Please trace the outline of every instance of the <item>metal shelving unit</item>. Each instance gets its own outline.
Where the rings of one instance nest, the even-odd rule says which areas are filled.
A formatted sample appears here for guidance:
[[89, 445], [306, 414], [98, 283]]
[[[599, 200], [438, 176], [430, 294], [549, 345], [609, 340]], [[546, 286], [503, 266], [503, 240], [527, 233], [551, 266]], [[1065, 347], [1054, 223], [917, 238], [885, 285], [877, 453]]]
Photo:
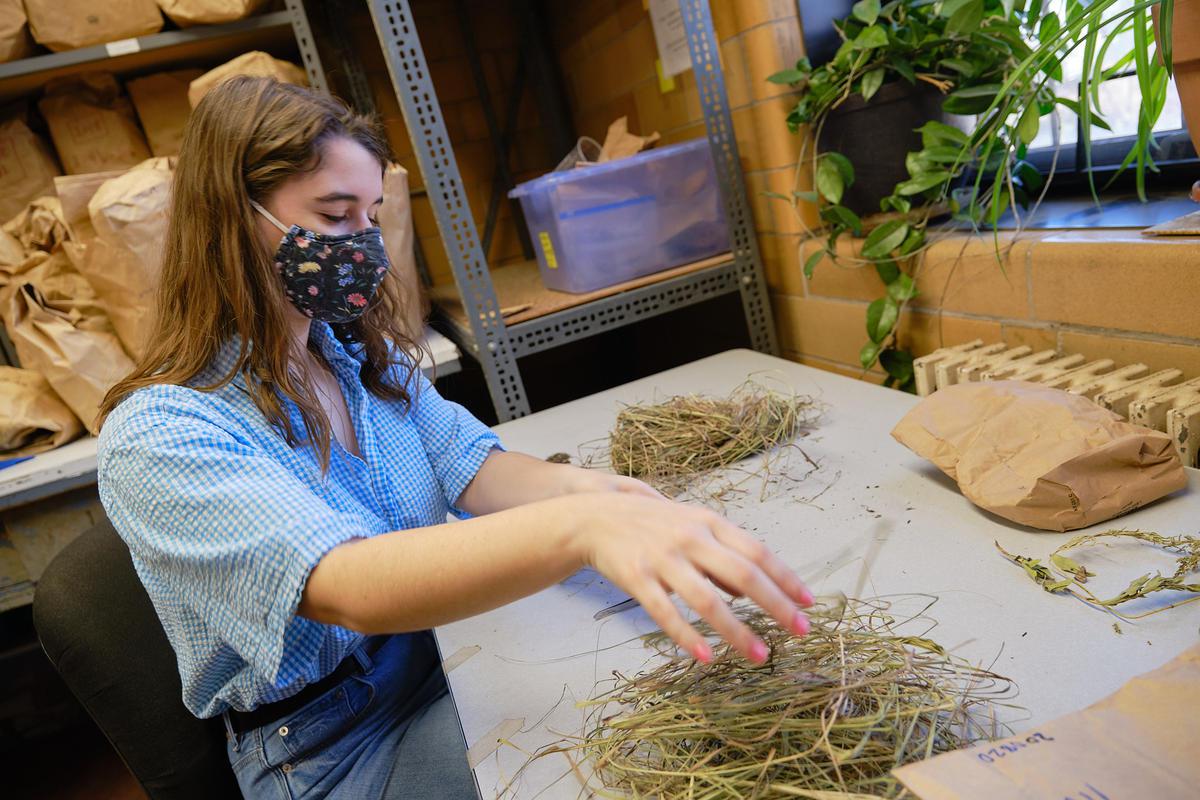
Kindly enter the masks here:
[[44, 54], [0, 64], [0, 102], [39, 90], [52, 78], [82, 71], [95, 67], [118, 73], [166, 68], [198, 58], [228, 58], [248, 50], [272, 48], [294, 42], [298, 49], [312, 86], [321, 91], [327, 91], [326, 77], [313, 39], [302, 0], [286, 0], [285, 10], [258, 15], [234, 22], [217, 25], [204, 25], [162, 32], [61, 52]]
[[777, 344], [759, 253], [749, 210], [708, 0], [680, 0], [708, 135], [726, 208], [733, 249], [730, 261], [600, 299], [512, 326], [505, 324], [467, 200], [408, 0], [367, 0], [372, 18], [426, 186], [468, 323], [451, 329], [459, 346], [479, 359], [499, 420], [505, 421], [531, 412], [516, 359], [736, 290], [740, 293], [752, 344], [758, 350], [777, 354]]

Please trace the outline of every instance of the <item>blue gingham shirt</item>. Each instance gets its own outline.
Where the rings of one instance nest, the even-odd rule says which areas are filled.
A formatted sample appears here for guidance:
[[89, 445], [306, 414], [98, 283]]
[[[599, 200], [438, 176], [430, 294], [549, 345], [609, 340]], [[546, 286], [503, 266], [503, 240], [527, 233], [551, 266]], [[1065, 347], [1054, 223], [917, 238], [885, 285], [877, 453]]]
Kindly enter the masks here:
[[[348, 353], [326, 324], [313, 321], [311, 335], [342, 386], [363, 459], [352, 456], [334, 440], [328, 472], [323, 476], [315, 452], [308, 444], [292, 449], [252, 402], [240, 375], [221, 389], [208, 393], [177, 385], [156, 385], [135, 391], [113, 411], [100, 433], [98, 464], [99, 495], [112, 522], [131, 550], [133, 560], [177, 656], [185, 705], [198, 717], [213, 717], [229, 707], [243, 711], [287, 697], [328, 674], [364, 639], [359, 633], [295, 616], [310, 571], [330, 549], [351, 539], [444, 523], [458, 498], [499, 440], [464, 408], [442, 398], [418, 369], [409, 388], [413, 407], [375, 397], [360, 384], [358, 358]], [[195, 385], [210, 384], [230, 370], [239, 346], [230, 340]], [[305, 431], [298, 410], [289, 402], [285, 407], [297, 432]]]

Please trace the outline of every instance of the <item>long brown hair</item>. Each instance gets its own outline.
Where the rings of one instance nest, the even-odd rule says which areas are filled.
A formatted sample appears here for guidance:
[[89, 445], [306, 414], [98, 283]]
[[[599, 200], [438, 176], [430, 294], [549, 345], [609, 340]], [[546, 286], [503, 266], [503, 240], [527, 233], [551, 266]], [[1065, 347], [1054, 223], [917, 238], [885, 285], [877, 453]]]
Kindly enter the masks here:
[[[386, 168], [389, 149], [377, 123], [353, 112], [339, 100], [267, 78], [237, 77], [209, 91], [193, 111], [184, 134], [174, 176], [170, 219], [165, 240], [156, 319], [146, 352], [134, 372], [109, 391], [100, 410], [99, 423], [132, 391], [154, 384], [189, 385], [213, 360], [222, 346], [236, 335], [241, 341], [234, 368], [210, 385], [192, 387], [206, 392], [222, 388], [240, 373], [256, 406], [293, 447], [306, 440], [315, 444], [323, 468], [329, 464], [331, 425], [317, 398], [311, 376], [304, 366], [290, 368], [290, 339], [284, 311], [288, 298], [258, 235], [250, 199], [263, 200], [288, 177], [318, 168], [326, 141], [345, 136], [364, 146]], [[417, 299], [402, 296], [396, 275], [386, 275], [369, 309], [356, 322], [332, 327], [339, 340], [364, 350], [360, 381], [373, 395], [409, 403], [408, 386], [418, 358], [408, 358], [408, 371], [399, 382], [388, 375], [395, 362], [393, 346], [413, 355], [418, 349], [401, 328], [405, 304]], [[284, 409], [284, 397], [297, 405], [306, 429], [304, 438], [293, 428]]]

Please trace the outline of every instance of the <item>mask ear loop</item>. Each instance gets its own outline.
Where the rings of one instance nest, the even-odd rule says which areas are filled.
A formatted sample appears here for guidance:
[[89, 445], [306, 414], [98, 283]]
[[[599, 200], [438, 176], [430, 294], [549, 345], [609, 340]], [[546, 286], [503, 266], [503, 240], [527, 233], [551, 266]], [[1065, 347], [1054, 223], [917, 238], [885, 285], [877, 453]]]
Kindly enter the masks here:
[[249, 199], [249, 204], [269, 221], [285, 234], [290, 231], [290, 227], [286, 226], [281, 222], [261, 205], [253, 199]]

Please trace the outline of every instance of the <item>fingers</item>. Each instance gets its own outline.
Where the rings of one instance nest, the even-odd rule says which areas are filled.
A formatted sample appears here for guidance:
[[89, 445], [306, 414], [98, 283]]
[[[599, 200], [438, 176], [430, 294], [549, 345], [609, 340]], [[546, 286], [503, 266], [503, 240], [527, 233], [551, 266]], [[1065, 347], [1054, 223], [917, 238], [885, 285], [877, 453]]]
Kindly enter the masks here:
[[668, 636], [687, 652], [702, 663], [712, 663], [712, 653], [706, 639], [690, 624], [682, 616], [663, 588], [655, 581], [646, 581], [644, 586], [635, 595], [643, 608]]
[[804, 608], [811, 607], [814, 603], [813, 595], [795, 572], [762, 542], [717, 515], [715, 522], [711, 527], [714, 537], [717, 541], [733, 550], [758, 567], [790, 598]]
[[670, 500], [666, 496], [646, 483], [637, 479], [624, 476], [618, 476], [616, 480], [618, 481], [616, 487], [617, 491], [638, 495], [660, 500]]
[[736, 650], [753, 663], [763, 663], [769, 654], [765, 643], [744, 623], [740, 621], [710, 583], [683, 556], [669, 561], [662, 565], [662, 575], [678, 596], [710, 624], [715, 631]]
[[810, 628], [808, 618], [797, 609], [796, 605], [760, 567], [735, 551], [716, 542], [700, 546], [693, 557], [694, 562], [707, 574], [724, 585], [733, 587], [739, 593], [748, 597], [773, 616], [782, 627], [798, 635], [807, 634]]

